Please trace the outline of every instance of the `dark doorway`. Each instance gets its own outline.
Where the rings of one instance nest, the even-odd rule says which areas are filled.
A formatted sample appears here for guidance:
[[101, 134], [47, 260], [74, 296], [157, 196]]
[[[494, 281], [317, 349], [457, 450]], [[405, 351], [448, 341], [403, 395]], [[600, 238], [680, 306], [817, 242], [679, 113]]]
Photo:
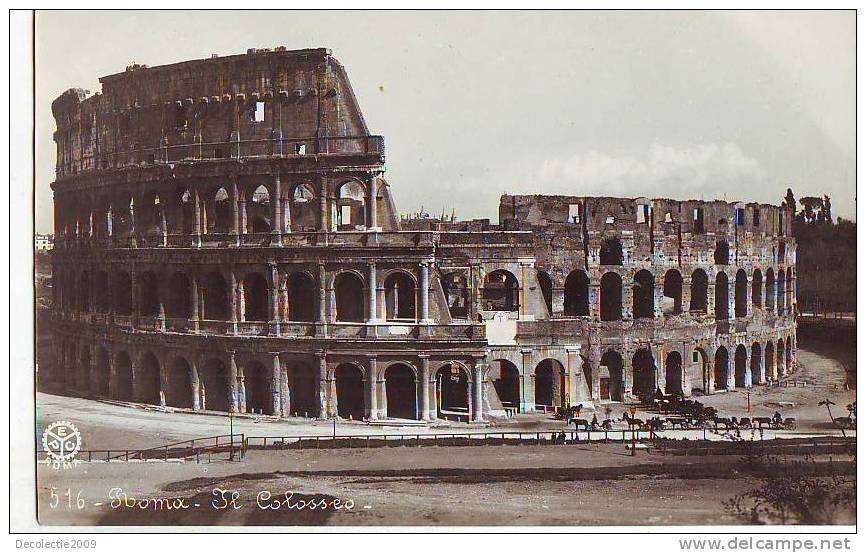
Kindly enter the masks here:
[[337, 408], [338, 416], [344, 419], [361, 420], [364, 418], [364, 382], [362, 372], [356, 365], [349, 363], [345, 363], [338, 366], [335, 371], [337, 398]]
[[403, 364], [396, 364], [386, 368], [385, 377], [387, 412], [388, 418], [417, 419], [417, 406], [415, 374], [411, 368]]

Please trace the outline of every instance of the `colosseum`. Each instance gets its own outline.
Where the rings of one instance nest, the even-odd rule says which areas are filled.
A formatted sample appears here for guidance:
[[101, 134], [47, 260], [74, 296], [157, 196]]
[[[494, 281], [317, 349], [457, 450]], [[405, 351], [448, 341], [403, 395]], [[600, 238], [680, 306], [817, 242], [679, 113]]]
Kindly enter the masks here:
[[478, 422], [567, 406], [641, 402], [658, 393], [709, 394], [758, 385], [786, 374], [796, 360], [795, 243], [791, 233], [791, 213], [782, 206], [741, 202], [571, 196], [503, 195], [499, 203], [499, 221], [399, 216], [386, 179], [384, 137], [371, 135], [343, 66], [325, 49], [290, 50], [280, 47], [155, 67], [136, 65], [101, 79], [101, 93], [70, 89], [53, 102], [57, 159], [53, 188], [56, 245], [53, 255], [53, 363], [39, 372], [40, 384], [96, 397], [198, 410], [357, 420], [410, 419]]

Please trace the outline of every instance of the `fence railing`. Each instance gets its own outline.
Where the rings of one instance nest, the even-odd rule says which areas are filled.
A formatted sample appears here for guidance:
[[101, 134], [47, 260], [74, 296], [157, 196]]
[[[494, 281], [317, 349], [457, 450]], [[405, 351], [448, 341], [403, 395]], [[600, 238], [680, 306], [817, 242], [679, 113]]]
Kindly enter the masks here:
[[[145, 449], [101, 449], [81, 450], [75, 455], [74, 460], [92, 462], [168, 461], [196, 458], [196, 462], [211, 461], [214, 454], [227, 453], [230, 460], [242, 459], [244, 455], [244, 445], [246, 441], [244, 434], [226, 434], [187, 440]], [[38, 462], [45, 462], [49, 457], [45, 451], [37, 450], [36, 457]]]

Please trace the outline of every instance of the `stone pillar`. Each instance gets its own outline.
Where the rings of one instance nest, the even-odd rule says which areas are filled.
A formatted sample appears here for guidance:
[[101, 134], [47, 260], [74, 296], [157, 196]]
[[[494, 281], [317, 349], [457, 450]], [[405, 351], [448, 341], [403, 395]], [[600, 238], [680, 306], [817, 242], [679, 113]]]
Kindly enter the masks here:
[[288, 372], [285, 367], [281, 367], [280, 380], [280, 396], [281, 400], [280, 411], [280, 416], [287, 417], [291, 415], [291, 389], [289, 385]]
[[377, 269], [376, 264], [372, 262], [368, 264], [368, 270], [369, 274], [368, 279], [368, 324], [374, 324], [379, 321], [377, 309]]
[[535, 392], [533, 368], [531, 364], [532, 360], [532, 349], [522, 349], [521, 354], [522, 358], [521, 377], [523, 385], [522, 388], [520, 413], [531, 413], [535, 411]]
[[327, 177], [321, 176], [319, 191], [320, 204], [319, 231], [325, 232], [329, 230], [328, 219], [328, 186]]
[[472, 374], [473, 378], [473, 398], [472, 405], [473, 407], [471, 415], [474, 422], [483, 422], [484, 418], [483, 414], [484, 408], [484, 389], [485, 385], [484, 378], [484, 371], [487, 366], [486, 359], [474, 359]]
[[318, 322], [322, 327], [322, 333], [327, 334], [328, 312], [328, 308], [329, 296], [326, 289], [326, 274], [324, 264], [319, 264], [318, 269], [318, 288], [319, 298], [318, 305], [319, 309], [318, 318]]
[[198, 189], [197, 187], [193, 187], [193, 213], [194, 219], [192, 243], [192, 247], [201, 247], [201, 233], [202, 229], [201, 208], [201, 201]]
[[369, 179], [369, 197], [368, 201], [369, 209], [369, 215], [368, 230], [376, 231], [380, 230], [378, 226], [377, 199], [377, 178], [374, 176]]
[[328, 382], [327, 367], [327, 358], [324, 352], [317, 353], [318, 363], [318, 374], [319, 388], [320, 410], [320, 417], [327, 418], [331, 418], [336, 416], [335, 402], [336, 396], [332, 397], [330, 387]]
[[244, 196], [238, 201], [239, 211], [239, 234], [243, 235], [247, 234], [247, 217], [246, 200]]
[[273, 397], [272, 410], [273, 414], [279, 416], [283, 414], [282, 405], [283, 405], [282, 398], [281, 384], [282, 380], [282, 369], [279, 354], [278, 352], [272, 352], [273, 365], [272, 380], [272, 399]]
[[159, 404], [162, 408], [166, 406], [166, 395], [169, 383], [168, 382], [168, 374], [166, 362], [163, 357], [158, 357], [159, 379]]
[[367, 388], [366, 415], [369, 420], [373, 421], [378, 419], [377, 398], [377, 389], [378, 367], [377, 358], [374, 356], [368, 356], [367, 361], [367, 377], [366, 382]]
[[229, 351], [229, 384], [230, 406], [230, 412], [234, 413], [238, 412], [239, 402], [238, 369], [235, 358], [235, 351]]
[[230, 280], [229, 284], [230, 290], [230, 321], [232, 334], [237, 334], [238, 327], [237, 323], [239, 319], [239, 302], [240, 292], [236, 274], [233, 268], [230, 271]]
[[[131, 309], [131, 319], [133, 327], [138, 327], [139, 323], [140, 308], [140, 304], [138, 276], [136, 269], [134, 268], [129, 271], [130, 277]], [[78, 290], [78, 284], [76, 281], [76, 290]], [[79, 305], [79, 310], [82, 308]]]
[[[632, 285], [634, 278], [634, 270], [624, 270], [621, 275], [622, 279], [621, 278], [622, 291], [621, 295], [622, 299], [622, 320], [633, 320], [634, 295]], [[624, 259], [624, 264], [626, 263]]]
[[664, 274], [662, 274], [660, 279], [654, 274], [654, 280], [655, 278], [653, 293], [653, 317], [656, 319], [662, 317], [662, 300], [664, 296], [663, 290], [664, 280]]
[[550, 315], [553, 317], [559, 317], [563, 316], [564, 310], [564, 287], [553, 286], [551, 293], [551, 311]]
[[735, 307], [736, 309], [735, 299], [736, 283], [735, 279], [728, 278], [728, 292], [727, 296], [728, 302], [728, 319], [735, 319]]
[[270, 303], [270, 318], [271, 334], [280, 335], [279, 290], [280, 275], [276, 263], [269, 263], [270, 275], [269, 297]]
[[238, 186], [235, 178], [231, 185], [230, 196], [232, 211], [232, 216], [230, 236], [232, 243], [236, 246], [240, 246], [240, 204]]
[[198, 278], [198, 275], [192, 274], [190, 277], [191, 299], [191, 313], [190, 320], [192, 323], [192, 330], [195, 334], [199, 332], [200, 310]]
[[280, 202], [282, 213], [281, 221], [282, 231], [285, 234], [289, 234], [292, 232], [291, 227], [292, 222], [291, 217], [291, 213], [289, 199], [284, 197], [279, 200]]
[[422, 262], [420, 265], [420, 279], [419, 283], [420, 293], [420, 309], [421, 313], [420, 322], [422, 324], [431, 324], [432, 322], [429, 317], [429, 266], [427, 262]]
[[248, 413], [247, 405], [247, 401], [245, 383], [245, 375], [243, 371], [243, 368], [239, 368], [238, 373], [237, 379], [238, 393], [237, 391], [238, 399], [238, 412], [243, 413]]
[[429, 355], [421, 354], [419, 356], [421, 362], [419, 379], [420, 385], [420, 416], [421, 420], [429, 421], [435, 419], [435, 414], [431, 419], [430, 406], [430, 362]]
[[271, 199], [271, 203], [273, 207], [272, 228], [271, 232], [272, 236], [271, 242], [272, 246], [282, 246], [282, 229], [283, 223], [281, 210], [282, 206], [281, 195], [281, 182], [279, 172], [274, 177], [273, 193]]
[[140, 401], [141, 397], [140, 384], [141, 386], [140, 375], [138, 374], [137, 367], [138, 356], [133, 352], [129, 352], [131, 380], [132, 388], [132, 401], [136, 402]]
[[753, 386], [752, 374], [751, 367], [751, 348], [746, 347], [746, 355], [744, 377], [744, 386], [748, 388]]
[[589, 314], [592, 321], [600, 321], [600, 280], [594, 276], [590, 276], [590, 283], [588, 287], [588, 292]]
[[200, 398], [200, 380], [195, 359], [193, 358], [189, 360], [189, 365], [192, 400], [192, 408], [194, 411], [198, 411], [202, 409]]
[[682, 275], [682, 312], [687, 314], [690, 310], [691, 300], [691, 275]]

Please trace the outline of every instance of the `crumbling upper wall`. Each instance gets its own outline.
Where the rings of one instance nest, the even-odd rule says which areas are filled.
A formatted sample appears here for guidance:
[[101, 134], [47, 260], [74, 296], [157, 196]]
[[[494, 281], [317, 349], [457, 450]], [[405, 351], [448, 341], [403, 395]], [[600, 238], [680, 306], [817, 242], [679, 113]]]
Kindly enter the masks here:
[[301, 153], [383, 153], [381, 137], [371, 137], [344, 68], [326, 49], [296, 50], [253, 50], [246, 54], [191, 61], [156, 67], [132, 65], [125, 72], [100, 78], [102, 91], [88, 98], [79, 88], [68, 91], [55, 100], [51, 107], [58, 127], [54, 137], [58, 148], [57, 177], [88, 170], [190, 158], [212, 158]]

